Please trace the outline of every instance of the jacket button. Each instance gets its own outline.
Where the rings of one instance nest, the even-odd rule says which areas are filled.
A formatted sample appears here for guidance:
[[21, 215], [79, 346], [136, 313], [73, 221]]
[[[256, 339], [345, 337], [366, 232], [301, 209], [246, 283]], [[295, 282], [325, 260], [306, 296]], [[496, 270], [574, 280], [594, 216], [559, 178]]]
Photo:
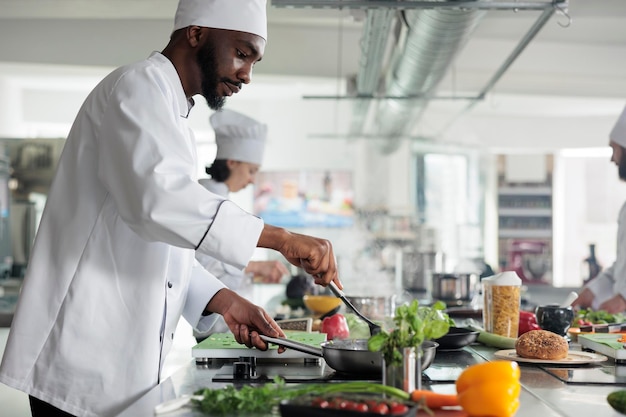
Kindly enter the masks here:
[[168, 288], [172, 288], [173, 286], [172, 282], [170, 281], [169, 280], [167, 284]]

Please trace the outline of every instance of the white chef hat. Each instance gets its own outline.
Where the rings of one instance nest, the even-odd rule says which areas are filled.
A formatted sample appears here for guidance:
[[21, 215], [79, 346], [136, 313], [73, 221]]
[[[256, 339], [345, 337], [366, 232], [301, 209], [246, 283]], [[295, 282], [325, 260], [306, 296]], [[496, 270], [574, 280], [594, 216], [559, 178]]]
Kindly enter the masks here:
[[259, 122], [243, 114], [228, 109], [224, 109], [214, 113], [210, 118], [210, 122], [215, 131], [217, 150], [216, 159], [227, 159], [251, 163], [261, 165], [263, 157], [265, 143], [267, 135], [267, 125]]
[[179, 0], [179, 2], [175, 16], [174, 30], [190, 26], [197, 26], [238, 31], [255, 34], [267, 40], [266, 0]]
[[623, 147], [626, 148], [626, 106], [620, 115], [609, 136], [610, 140]]

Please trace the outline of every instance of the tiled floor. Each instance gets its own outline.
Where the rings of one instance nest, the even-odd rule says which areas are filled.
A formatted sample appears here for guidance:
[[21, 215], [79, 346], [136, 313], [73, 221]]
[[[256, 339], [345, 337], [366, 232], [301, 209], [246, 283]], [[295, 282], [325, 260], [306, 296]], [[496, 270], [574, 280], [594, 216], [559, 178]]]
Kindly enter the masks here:
[[[173, 347], [168, 356], [164, 365], [163, 374], [165, 379], [170, 375], [192, 359], [191, 354], [191, 347], [195, 344], [195, 340], [192, 335], [191, 327], [182, 320], [177, 329]], [[31, 417], [27, 395], [0, 383], [0, 405], [1, 409], [0, 414], [3, 417]], [[10, 328], [0, 328], [0, 357], [3, 355]]]

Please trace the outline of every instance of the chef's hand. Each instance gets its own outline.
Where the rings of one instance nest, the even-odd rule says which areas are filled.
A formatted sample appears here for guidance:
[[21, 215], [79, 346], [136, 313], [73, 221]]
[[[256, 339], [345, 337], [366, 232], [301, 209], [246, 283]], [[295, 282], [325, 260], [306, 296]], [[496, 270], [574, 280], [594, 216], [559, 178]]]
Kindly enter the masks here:
[[272, 261], [251, 261], [245, 269], [245, 272], [253, 275], [253, 277], [260, 277], [262, 283], [279, 283], [284, 275], [289, 275], [289, 272], [284, 264], [277, 260]]
[[626, 311], [626, 301], [619, 293], [611, 298], [602, 303], [599, 307], [600, 310], [606, 310], [607, 312], [612, 314], [619, 313]]
[[588, 288], [584, 288], [581, 292], [577, 298], [572, 304], [573, 307], [577, 307], [586, 308], [590, 307], [595, 297], [593, 293]]
[[[268, 344], [259, 337], [259, 333], [273, 337], [285, 337], [284, 333], [278, 325], [269, 315], [264, 309], [252, 303], [228, 288], [224, 288], [216, 293], [207, 305], [206, 310], [212, 312], [221, 314], [234, 336], [236, 341], [249, 347], [255, 347], [261, 350], [267, 350]], [[279, 348], [279, 352], [283, 352], [285, 348]]]
[[266, 224], [260, 237], [257, 246], [273, 249], [279, 251], [288, 261], [294, 265], [302, 268], [308, 273], [313, 276], [316, 284], [326, 286], [333, 280], [340, 289], [344, 289], [339, 279], [332, 245], [328, 240], [290, 232], [284, 229], [272, 226]]

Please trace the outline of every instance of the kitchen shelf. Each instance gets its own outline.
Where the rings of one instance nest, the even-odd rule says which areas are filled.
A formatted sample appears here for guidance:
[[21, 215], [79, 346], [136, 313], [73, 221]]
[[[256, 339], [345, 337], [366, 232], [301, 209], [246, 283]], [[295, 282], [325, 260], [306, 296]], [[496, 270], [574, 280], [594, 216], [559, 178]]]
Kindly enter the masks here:
[[552, 196], [552, 188], [548, 186], [539, 186], [535, 187], [527, 186], [521, 186], [517, 187], [513, 186], [502, 186], [504, 187], [499, 187], [498, 192], [500, 196], [508, 195], [513, 196]]
[[552, 238], [552, 229], [500, 229], [498, 234], [500, 238], [525, 238], [536, 239], [548, 239]]
[[498, 211], [499, 216], [516, 217], [552, 217], [552, 208], [519, 208], [501, 207]]

